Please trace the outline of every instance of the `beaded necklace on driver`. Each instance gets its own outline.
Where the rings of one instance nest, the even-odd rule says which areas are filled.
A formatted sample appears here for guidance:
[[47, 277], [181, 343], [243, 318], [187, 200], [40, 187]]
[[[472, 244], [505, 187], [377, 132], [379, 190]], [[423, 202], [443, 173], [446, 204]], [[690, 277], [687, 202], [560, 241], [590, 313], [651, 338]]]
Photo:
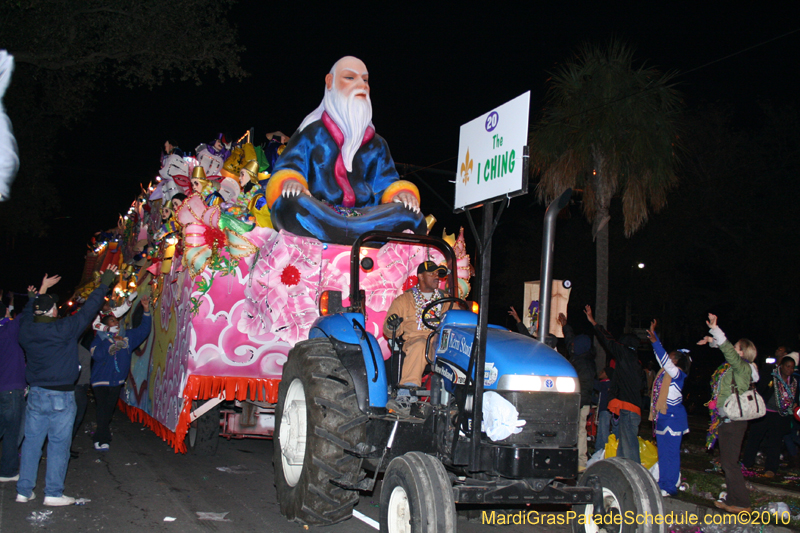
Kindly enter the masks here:
[[[422, 329], [423, 324], [422, 319], [422, 312], [424, 309], [430, 302], [444, 297], [439, 289], [434, 289], [431, 299], [426, 299], [418, 287], [414, 287], [411, 292], [414, 299], [418, 329]], [[437, 306], [439, 314], [441, 311], [441, 306]], [[433, 312], [433, 307], [429, 312], [429, 314]]]

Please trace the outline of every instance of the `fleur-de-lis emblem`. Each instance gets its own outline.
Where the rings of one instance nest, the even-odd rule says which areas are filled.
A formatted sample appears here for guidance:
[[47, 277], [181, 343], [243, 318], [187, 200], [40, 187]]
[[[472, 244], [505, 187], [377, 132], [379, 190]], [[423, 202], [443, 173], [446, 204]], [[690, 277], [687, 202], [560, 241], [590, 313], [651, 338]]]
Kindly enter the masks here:
[[473, 169], [473, 160], [470, 158], [469, 149], [467, 149], [465, 161], [461, 164], [460, 169], [460, 173], [463, 177], [462, 180], [465, 185], [469, 182], [470, 174]]

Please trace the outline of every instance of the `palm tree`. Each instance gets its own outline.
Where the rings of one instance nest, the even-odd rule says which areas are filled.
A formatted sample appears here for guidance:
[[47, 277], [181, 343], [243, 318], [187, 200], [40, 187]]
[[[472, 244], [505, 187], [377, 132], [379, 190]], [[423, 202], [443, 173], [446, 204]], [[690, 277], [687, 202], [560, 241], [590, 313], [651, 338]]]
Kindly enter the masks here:
[[[645, 65], [633, 67], [633, 49], [618, 40], [612, 40], [605, 46], [583, 45], [575, 56], [551, 74], [549, 91], [541, 119], [530, 134], [530, 164], [541, 177], [536, 190], [541, 200], [548, 201], [570, 187], [583, 190], [583, 212], [591, 223], [596, 246], [596, 297], [595, 316], [598, 322], [607, 325], [608, 291], [608, 225], [612, 198], [621, 193], [625, 234], [628, 238], [647, 221], [650, 210], [657, 211], [666, 205], [666, 193], [676, 185], [678, 123], [683, 104], [672, 83], [676, 73], [663, 74]], [[598, 365], [604, 364], [603, 357], [598, 357]]]

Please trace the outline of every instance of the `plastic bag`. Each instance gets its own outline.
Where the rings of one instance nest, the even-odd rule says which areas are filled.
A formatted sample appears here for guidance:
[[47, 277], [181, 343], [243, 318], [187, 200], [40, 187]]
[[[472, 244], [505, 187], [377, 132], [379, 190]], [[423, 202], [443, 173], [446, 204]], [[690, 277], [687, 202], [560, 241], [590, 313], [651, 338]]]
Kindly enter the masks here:
[[[658, 460], [658, 455], [656, 445], [651, 441], [646, 441], [640, 437], [638, 437], [640, 460], [641, 463], [645, 468], [650, 469]], [[605, 448], [605, 457], [608, 458], [617, 456], [618, 441], [615, 435], [611, 434]]]
[[656, 445], [651, 441], [646, 441], [640, 437], [638, 437], [639, 445], [640, 461], [645, 468], [649, 469], [658, 462], [658, 453]]
[[598, 449], [588, 460], [586, 466], [587, 468], [593, 464], [605, 458], [605, 449]]
[[519, 420], [519, 414], [513, 404], [495, 392], [489, 391], [484, 394], [483, 403], [483, 430], [492, 441], [499, 441], [505, 439], [513, 434], [517, 434], [522, 431], [522, 427], [526, 424], [526, 420]]
[[653, 466], [649, 468], [649, 471], [654, 480], [657, 482], [659, 481], [660, 471], [658, 462], [656, 462]]
[[610, 434], [607, 442], [605, 448], [605, 458], [616, 457], [617, 453], [618, 443], [617, 437], [613, 434]]

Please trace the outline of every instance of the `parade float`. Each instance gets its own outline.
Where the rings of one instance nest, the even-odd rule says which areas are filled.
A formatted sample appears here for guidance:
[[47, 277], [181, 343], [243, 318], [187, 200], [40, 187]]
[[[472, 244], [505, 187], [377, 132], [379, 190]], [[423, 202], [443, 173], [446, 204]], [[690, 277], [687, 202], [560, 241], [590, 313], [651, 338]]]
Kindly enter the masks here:
[[[318, 161], [301, 128], [286, 145], [284, 135], [269, 135], [268, 141], [258, 147], [252, 129], [237, 141], [229, 142], [222, 136], [185, 154], [166, 143], [157, 179], [143, 187], [114, 229], [95, 234], [89, 247], [81, 286], [74, 297], [77, 302], [91, 291], [104, 268], [117, 264], [122, 274], [110, 297], [119, 301], [137, 295], [124, 322], [129, 328], [138, 322], [137, 300], [148, 294], [152, 299], [153, 329], [147, 341], [135, 352], [119, 406], [132, 420], [144, 423], [179, 452], [187, 452], [187, 432], [205, 418], [206, 434], [238, 438], [244, 436], [270, 437], [274, 427], [273, 411], [283, 366], [291, 347], [308, 337], [311, 326], [319, 316], [320, 294], [325, 290], [348, 292], [351, 245], [365, 220], [371, 228], [427, 234], [436, 220], [419, 210], [419, 193], [411, 183], [400, 180], [385, 144], [368, 121], [364, 139], [346, 164], [340, 156], [330, 167], [334, 193], [325, 184], [324, 168], [302, 168], [302, 157]], [[385, 360], [391, 353], [381, 332], [385, 315], [394, 298], [416, 283], [416, 267], [425, 260], [443, 261], [440, 253], [426, 247], [394, 243], [360, 252], [371, 261], [362, 262], [361, 284], [366, 296], [366, 329], [378, 339]], [[443, 235], [458, 255], [458, 296], [467, 297], [473, 272], [465, 247], [462, 229], [458, 235]], [[312, 118], [307, 132], [327, 128], [335, 144], [342, 145], [342, 133], [323, 110]], [[304, 224], [300, 215], [319, 210], [317, 227]]]

